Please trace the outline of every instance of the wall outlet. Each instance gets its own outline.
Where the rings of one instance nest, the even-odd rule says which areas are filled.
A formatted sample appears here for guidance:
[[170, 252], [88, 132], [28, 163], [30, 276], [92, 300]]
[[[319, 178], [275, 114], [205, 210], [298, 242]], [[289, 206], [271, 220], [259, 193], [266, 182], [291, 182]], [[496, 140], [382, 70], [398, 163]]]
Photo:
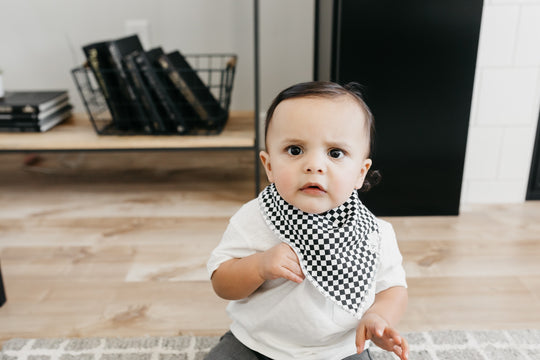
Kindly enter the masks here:
[[130, 35], [137, 34], [143, 46], [143, 48], [147, 50], [151, 48], [150, 35], [150, 28], [149, 21], [145, 19], [130, 19], [125, 21], [125, 31], [126, 35]]

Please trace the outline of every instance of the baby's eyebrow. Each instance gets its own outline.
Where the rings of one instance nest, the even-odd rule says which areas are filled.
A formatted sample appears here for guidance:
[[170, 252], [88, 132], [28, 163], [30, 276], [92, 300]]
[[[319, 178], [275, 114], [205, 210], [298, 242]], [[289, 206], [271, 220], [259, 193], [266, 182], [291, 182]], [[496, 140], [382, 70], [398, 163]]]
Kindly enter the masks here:
[[304, 140], [296, 138], [284, 138], [281, 142], [281, 143], [286, 144], [301, 144], [305, 142]]
[[[350, 152], [353, 147], [354, 146], [345, 142], [335, 141], [328, 141], [323, 144], [328, 149], [340, 149], [346, 152]], [[279, 146], [281, 147], [293, 145], [305, 146], [308, 141], [298, 138], [284, 138], [279, 142]]]
[[345, 150], [349, 150], [352, 148], [351, 144], [350, 144], [343, 142], [327, 142], [326, 145], [329, 148], [337, 148]]

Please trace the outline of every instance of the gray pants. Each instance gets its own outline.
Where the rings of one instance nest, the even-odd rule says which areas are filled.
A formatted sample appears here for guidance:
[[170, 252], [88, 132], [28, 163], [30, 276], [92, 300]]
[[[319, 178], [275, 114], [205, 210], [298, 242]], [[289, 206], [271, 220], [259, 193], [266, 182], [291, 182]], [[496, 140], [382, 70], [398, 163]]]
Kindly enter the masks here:
[[[229, 331], [221, 337], [220, 341], [210, 352], [205, 358], [205, 360], [272, 360], [272, 359], [250, 349], [244, 345]], [[360, 354], [355, 354], [347, 357], [342, 360], [372, 360], [368, 350], [366, 350]]]

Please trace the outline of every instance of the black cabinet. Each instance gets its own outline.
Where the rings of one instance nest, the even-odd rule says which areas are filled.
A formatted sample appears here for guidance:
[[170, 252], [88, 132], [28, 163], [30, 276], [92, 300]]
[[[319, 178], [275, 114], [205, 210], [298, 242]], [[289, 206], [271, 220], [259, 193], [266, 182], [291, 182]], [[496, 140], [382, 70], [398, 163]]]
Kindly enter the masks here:
[[482, 8], [482, 0], [433, 1], [429, 0], [336, 0], [332, 2], [321, 0], [317, 2], [316, 25], [315, 78], [343, 83], [355, 81], [365, 86], [366, 101], [374, 113], [376, 125], [376, 134], [373, 158], [374, 168], [379, 169], [383, 176], [381, 184], [363, 196], [363, 202], [379, 216], [406, 215], [458, 215], [464, 162], [476, 63]]
[[540, 116], [538, 124], [535, 143], [534, 147], [531, 167], [530, 172], [527, 192], [526, 196], [526, 200], [540, 200]]
[[6, 301], [6, 296], [4, 287], [3, 282], [2, 274], [1, 271], [1, 267], [0, 270], [0, 308]]

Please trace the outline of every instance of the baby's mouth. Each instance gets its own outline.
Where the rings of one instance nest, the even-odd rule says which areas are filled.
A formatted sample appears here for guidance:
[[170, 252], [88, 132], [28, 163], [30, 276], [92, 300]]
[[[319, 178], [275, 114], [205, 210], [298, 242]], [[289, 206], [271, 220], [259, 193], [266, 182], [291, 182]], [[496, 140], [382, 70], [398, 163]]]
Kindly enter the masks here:
[[315, 183], [307, 183], [309, 184], [305, 184], [301, 189], [301, 191], [309, 193], [321, 193], [326, 192], [324, 188], [319, 184]]

